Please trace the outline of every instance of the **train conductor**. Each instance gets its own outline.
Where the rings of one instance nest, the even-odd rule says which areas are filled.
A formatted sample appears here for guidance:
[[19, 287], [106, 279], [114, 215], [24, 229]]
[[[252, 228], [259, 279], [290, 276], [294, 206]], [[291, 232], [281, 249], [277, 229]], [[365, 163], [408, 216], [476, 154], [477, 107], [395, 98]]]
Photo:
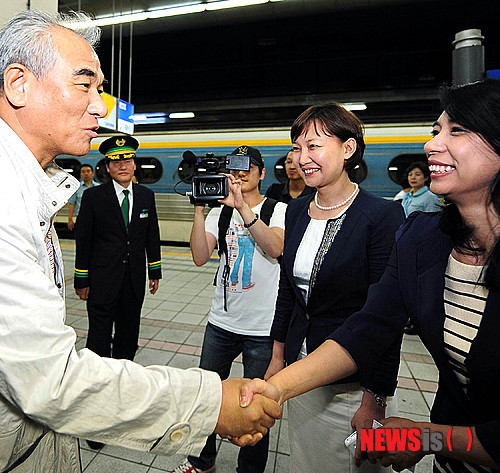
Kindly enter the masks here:
[[[74, 286], [77, 294], [82, 300], [86, 300], [89, 322], [87, 348], [101, 356], [133, 360], [138, 344], [141, 309], [145, 294], [146, 260], [147, 255], [150, 293], [155, 294], [158, 289], [161, 272], [160, 240], [154, 193], [147, 188], [131, 182], [136, 168], [135, 157], [139, 142], [131, 136], [115, 136], [105, 140], [98, 149], [105, 156], [106, 168], [111, 178], [106, 184], [88, 189], [83, 195], [76, 234], [76, 253]], [[113, 323], [115, 331], [112, 339]]]

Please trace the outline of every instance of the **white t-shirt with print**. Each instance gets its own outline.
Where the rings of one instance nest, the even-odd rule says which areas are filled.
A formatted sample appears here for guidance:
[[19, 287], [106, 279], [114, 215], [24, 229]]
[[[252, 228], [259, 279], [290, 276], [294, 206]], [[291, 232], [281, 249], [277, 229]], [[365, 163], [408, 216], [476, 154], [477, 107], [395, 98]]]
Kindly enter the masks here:
[[[222, 284], [222, 276], [224, 261], [222, 256], [217, 277], [217, 284], [209, 317], [211, 323], [221, 328], [239, 334], [246, 335], [269, 336], [271, 328], [278, 289], [280, 267], [276, 259], [269, 256], [256, 244], [249, 230], [243, 227], [244, 222], [238, 210], [234, 210], [226, 236], [230, 271], [226, 291], [228, 312], [224, 311], [224, 292]], [[211, 209], [205, 221], [205, 230], [213, 235], [218, 239], [218, 222], [222, 207]], [[286, 204], [278, 202], [275, 207], [268, 226], [284, 229]], [[254, 213], [260, 216], [261, 209], [264, 201], [251, 209]]]

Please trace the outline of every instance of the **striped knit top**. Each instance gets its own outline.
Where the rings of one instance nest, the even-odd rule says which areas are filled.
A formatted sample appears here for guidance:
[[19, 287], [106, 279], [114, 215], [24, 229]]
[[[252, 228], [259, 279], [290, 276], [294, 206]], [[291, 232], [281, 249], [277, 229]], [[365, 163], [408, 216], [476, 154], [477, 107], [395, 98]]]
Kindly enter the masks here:
[[[444, 303], [445, 309], [444, 338], [445, 350], [451, 365], [462, 387], [466, 393], [470, 380], [464, 361], [470, 349], [471, 344], [477, 334], [484, 310], [489, 290], [485, 286], [482, 270], [483, 266], [467, 265], [456, 260], [450, 255], [445, 275]], [[440, 457], [436, 457], [433, 466], [433, 473], [492, 473], [490, 468], [453, 459]]]
[[472, 342], [476, 336], [483, 314], [489, 290], [485, 286], [482, 270], [483, 266], [467, 265], [456, 260], [450, 255], [445, 275], [444, 305], [445, 309], [444, 338], [445, 350], [454, 371], [465, 393], [470, 380], [464, 363]]

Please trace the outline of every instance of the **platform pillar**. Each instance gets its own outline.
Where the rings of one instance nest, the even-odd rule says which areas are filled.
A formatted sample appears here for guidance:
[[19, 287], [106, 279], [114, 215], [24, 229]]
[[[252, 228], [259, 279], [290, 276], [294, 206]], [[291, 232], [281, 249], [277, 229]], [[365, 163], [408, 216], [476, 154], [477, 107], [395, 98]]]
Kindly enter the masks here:
[[484, 38], [481, 34], [481, 30], [477, 29], [468, 29], [457, 33], [453, 42], [454, 49], [452, 53], [452, 79], [454, 85], [462, 85], [478, 81], [484, 78], [485, 69], [484, 46], [481, 44]]

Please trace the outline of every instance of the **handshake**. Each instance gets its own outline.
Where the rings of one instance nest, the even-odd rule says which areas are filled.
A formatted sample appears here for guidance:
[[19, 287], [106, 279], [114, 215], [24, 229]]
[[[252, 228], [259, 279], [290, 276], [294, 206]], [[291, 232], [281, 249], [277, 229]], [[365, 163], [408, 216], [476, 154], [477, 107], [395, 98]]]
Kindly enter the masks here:
[[240, 378], [230, 378], [222, 382], [222, 403], [216, 427], [214, 431], [222, 437], [229, 439], [238, 446], [255, 445], [268, 431], [282, 415], [282, 410], [279, 403], [279, 396], [277, 390], [272, 389], [272, 385], [261, 380], [251, 380]]

